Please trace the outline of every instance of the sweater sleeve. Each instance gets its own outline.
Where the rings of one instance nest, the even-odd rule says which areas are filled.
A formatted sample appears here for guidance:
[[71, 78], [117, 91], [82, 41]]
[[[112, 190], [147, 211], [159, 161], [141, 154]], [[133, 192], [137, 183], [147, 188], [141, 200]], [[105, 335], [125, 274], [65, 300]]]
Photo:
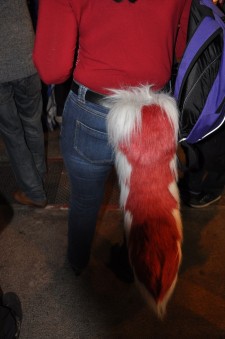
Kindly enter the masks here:
[[55, 84], [64, 82], [71, 75], [73, 67], [77, 36], [77, 24], [75, 15], [70, 5], [69, 0], [39, 0], [38, 20], [35, 43], [33, 53], [33, 60], [35, 65], [42, 80], [47, 84]]
[[181, 60], [182, 57], [185, 49], [186, 48], [187, 38], [188, 25], [190, 12], [191, 2], [193, 1], [189, 0], [185, 0], [185, 5], [181, 16], [177, 39], [176, 44], [175, 55], [176, 53], [176, 58], [178, 61]]

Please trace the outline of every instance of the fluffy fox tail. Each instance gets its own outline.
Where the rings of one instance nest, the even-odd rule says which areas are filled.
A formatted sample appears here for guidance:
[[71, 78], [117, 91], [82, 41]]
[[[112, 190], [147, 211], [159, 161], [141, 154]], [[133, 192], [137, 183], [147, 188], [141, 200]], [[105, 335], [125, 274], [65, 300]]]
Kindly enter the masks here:
[[108, 126], [109, 140], [115, 149], [116, 157], [116, 166], [121, 191], [120, 196], [120, 204], [124, 211], [124, 220], [129, 256], [137, 282], [159, 317], [163, 318], [167, 303], [174, 289], [181, 260], [182, 227], [179, 209], [179, 198], [177, 186], [176, 155], [178, 124], [178, 115], [175, 100], [167, 94], [153, 92], [150, 86], [135, 87], [124, 90], [115, 90], [104, 104], [111, 109], [108, 115]]

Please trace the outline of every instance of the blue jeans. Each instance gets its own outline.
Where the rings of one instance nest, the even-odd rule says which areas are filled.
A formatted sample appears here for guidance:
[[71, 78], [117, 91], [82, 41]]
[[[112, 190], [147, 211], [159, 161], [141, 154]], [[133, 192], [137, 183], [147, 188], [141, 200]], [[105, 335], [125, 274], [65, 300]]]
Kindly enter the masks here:
[[103, 199], [105, 182], [114, 164], [114, 154], [109, 144], [106, 129], [106, 117], [109, 110], [100, 105], [85, 101], [86, 87], [80, 85], [79, 94], [77, 95], [70, 91], [64, 109], [62, 121], [61, 138], [61, 149], [71, 186], [71, 191], [69, 215], [68, 228], [68, 257], [70, 262], [73, 267], [80, 269], [84, 268], [88, 263], [90, 255], [91, 246], [95, 231], [98, 214]]
[[30, 198], [36, 201], [43, 201], [46, 197], [43, 186], [43, 179], [46, 169], [44, 139], [43, 129], [41, 120], [42, 110], [42, 105], [41, 84], [38, 75], [35, 74], [29, 77], [5, 83], [0, 83], [0, 130], [16, 179], [19, 188]]

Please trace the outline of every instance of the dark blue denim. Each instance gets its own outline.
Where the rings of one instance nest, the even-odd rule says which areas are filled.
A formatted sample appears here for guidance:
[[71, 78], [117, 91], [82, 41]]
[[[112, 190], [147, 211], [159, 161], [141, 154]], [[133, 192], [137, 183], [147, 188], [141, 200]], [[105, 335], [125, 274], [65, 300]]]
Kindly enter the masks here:
[[86, 87], [81, 86], [77, 95], [70, 91], [64, 108], [61, 132], [61, 149], [67, 171], [70, 179], [71, 189], [68, 229], [68, 254], [69, 260], [73, 267], [81, 269], [85, 267], [89, 261], [91, 246], [95, 231], [98, 214], [103, 199], [105, 182], [114, 164], [114, 154], [112, 149], [108, 142], [106, 127], [106, 120], [108, 109], [100, 105], [85, 101]]
[[46, 169], [44, 139], [43, 129], [41, 120], [42, 110], [42, 105], [41, 84], [38, 75], [35, 74], [29, 77], [5, 83], [0, 83], [0, 132], [4, 141], [7, 151], [19, 188], [30, 198], [37, 201], [43, 201], [46, 197], [43, 186], [43, 179]]

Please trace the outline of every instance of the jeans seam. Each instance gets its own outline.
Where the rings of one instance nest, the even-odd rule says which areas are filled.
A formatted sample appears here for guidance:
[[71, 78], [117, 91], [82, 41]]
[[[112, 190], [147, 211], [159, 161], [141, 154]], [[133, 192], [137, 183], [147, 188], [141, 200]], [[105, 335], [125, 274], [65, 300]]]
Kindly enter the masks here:
[[113, 164], [113, 156], [111, 159], [107, 160], [102, 160], [94, 161], [85, 156], [77, 147], [78, 146], [74, 146], [74, 148], [81, 157], [87, 161], [92, 164]]

